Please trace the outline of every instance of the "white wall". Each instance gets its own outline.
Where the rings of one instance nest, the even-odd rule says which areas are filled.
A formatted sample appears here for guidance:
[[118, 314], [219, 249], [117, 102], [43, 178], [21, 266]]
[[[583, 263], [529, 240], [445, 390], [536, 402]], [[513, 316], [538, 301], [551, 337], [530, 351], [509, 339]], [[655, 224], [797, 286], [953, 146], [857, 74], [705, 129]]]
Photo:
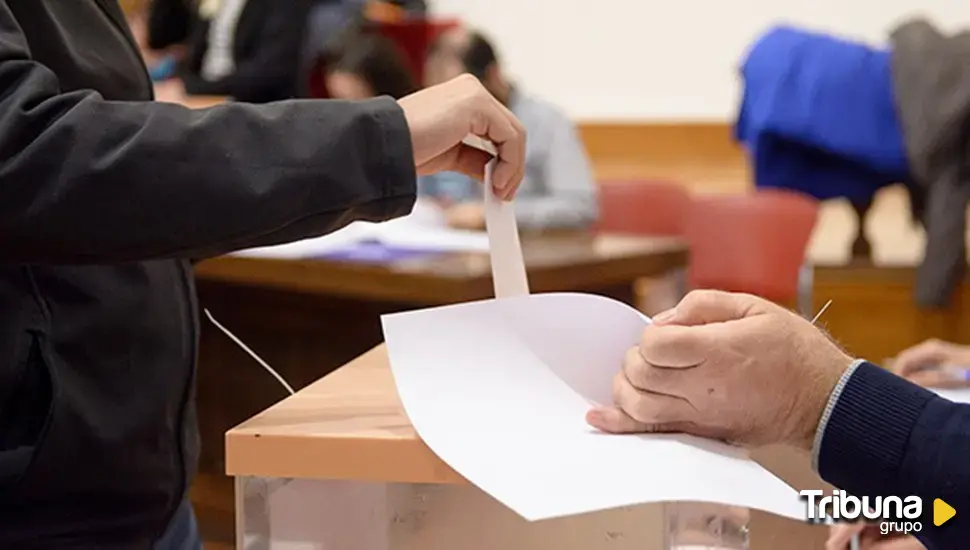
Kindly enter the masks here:
[[667, 0], [429, 0], [436, 15], [457, 16], [486, 31], [494, 40], [508, 72], [528, 89], [558, 103], [579, 120], [678, 120], [724, 121], [733, 119], [738, 92], [736, 69], [748, 45], [772, 23], [783, 21], [883, 44], [892, 26], [908, 16], [926, 14], [947, 30], [970, 25], [970, 3], [955, 0]]

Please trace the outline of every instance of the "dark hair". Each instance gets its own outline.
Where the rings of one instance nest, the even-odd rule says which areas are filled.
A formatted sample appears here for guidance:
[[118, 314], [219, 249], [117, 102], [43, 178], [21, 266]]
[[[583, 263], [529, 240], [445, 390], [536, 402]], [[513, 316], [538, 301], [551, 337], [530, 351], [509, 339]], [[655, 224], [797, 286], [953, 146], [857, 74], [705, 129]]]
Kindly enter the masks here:
[[490, 67], [498, 62], [498, 60], [494, 49], [490, 42], [480, 33], [476, 31], [471, 33], [469, 43], [462, 57], [463, 64], [466, 71], [480, 79], [484, 79], [487, 71]]
[[[450, 55], [458, 55], [465, 71], [482, 80], [485, 76], [488, 69], [498, 61], [494, 48], [487, 38], [477, 30], [469, 33], [469, 41], [464, 51], [460, 52], [449, 52]], [[428, 51], [429, 56], [442, 54], [444, 47], [447, 30], [437, 36]]]
[[368, 84], [376, 95], [387, 95], [399, 99], [418, 90], [415, 80], [409, 69], [404, 55], [395, 43], [383, 36], [365, 33], [355, 33], [342, 39], [326, 56], [326, 71], [331, 72], [346, 72], [360, 77]]

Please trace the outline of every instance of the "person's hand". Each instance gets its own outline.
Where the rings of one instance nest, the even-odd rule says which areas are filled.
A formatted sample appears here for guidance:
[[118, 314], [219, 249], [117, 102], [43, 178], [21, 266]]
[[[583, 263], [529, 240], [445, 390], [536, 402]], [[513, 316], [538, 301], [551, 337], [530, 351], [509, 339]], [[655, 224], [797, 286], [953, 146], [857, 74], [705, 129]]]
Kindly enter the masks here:
[[446, 212], [446, 217], [448, 225], [453, 228], [471, 230], [480, 230], [485, 228], [485, 212], [483, 204], [479, 202], [465, 202], [449, 207]]
[[591, 410], [586, 419], [595, 428], [612, 433], [654, 432], [683, 432], [751, 447], [783, 443], [810, 450], [822, 412], [833, 389], [853, 361], [829, 337], [805, 319], [763, 299], [748, 295], [713, 291], [692, 291], [674, 309], [656, 316], [653, 325], [645, 329], [640, 346], [631, 350], [614, 381], [614, 405]]
[[492, 182], [496, 196], [507, 201], [512, 198], [524, 175], [526, 131], [520, 121], [485, 89], [477, 78], [470, 75], [463, 75], [444, 83], [424, 89], [399, 100], [411, 131], [415, 165], [421, 176], [443, 171], [461, 172], [480, 181], [484, 179], [485, 166], [492, 156], [481, 150], [464, 144], [463, 140], [470, 134], [489, 141], [497, 148], [498, 158], [492, 177]]
[[895, 534], [881, 535], [878, 525], [869, 523], [853, 523], [851, 524], [839, 524], [832, 527], [825, 546], [825, 550], [850, 550], [852, 537], [859, 535], [859, 550], [925, 550], [924, 546], [914, 537]]
[[898, 355], [891, 365], [894, 373], [922, 386], [941, 388], [970, 386], [970, 382], [964, 375], [964, 369], [970, 368], [970, 346], [960, 345], [939, 340], [931, 339], [905, 350]]

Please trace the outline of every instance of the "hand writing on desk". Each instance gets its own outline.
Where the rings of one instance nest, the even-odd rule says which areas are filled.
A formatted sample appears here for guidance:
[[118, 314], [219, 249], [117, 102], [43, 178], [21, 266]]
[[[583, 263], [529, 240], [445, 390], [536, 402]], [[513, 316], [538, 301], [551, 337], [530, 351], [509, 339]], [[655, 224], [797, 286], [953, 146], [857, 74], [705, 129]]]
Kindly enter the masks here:
[[892, 364], [892, 369], [896, 374], [923, 386], [941, 388], [965, 387], [970, 386], [970, 380], [967, 376], [967, 369], [970, 365], [970, 346], [960, 345], [935, 339], [931, 339], [905, 350], [899, 354]]

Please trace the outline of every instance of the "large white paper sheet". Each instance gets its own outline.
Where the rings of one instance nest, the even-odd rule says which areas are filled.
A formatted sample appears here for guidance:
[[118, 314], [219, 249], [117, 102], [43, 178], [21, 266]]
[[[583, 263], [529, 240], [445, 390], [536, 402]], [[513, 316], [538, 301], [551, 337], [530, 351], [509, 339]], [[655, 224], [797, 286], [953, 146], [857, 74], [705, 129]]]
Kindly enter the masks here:
[[528, 520], [539, 520], [650, 502], [669, 501], [714, 502], [753, 508], [797, 519], [805, 518], [805, 508], [796, 491], [733, 447], [717, 442], [678, 435], [606, 435], [587, 426], [584, 417], [592, 403], [605, 403], [611, 400], [611, 381], [628, 349], [637, 344], [648, 320], [632, 308], [607, 298], [581, 294], [536, 294], [386, 315], [382, 319], [391, 367], [404, 408], [418, 434], [439, 457], [475, 485]]

